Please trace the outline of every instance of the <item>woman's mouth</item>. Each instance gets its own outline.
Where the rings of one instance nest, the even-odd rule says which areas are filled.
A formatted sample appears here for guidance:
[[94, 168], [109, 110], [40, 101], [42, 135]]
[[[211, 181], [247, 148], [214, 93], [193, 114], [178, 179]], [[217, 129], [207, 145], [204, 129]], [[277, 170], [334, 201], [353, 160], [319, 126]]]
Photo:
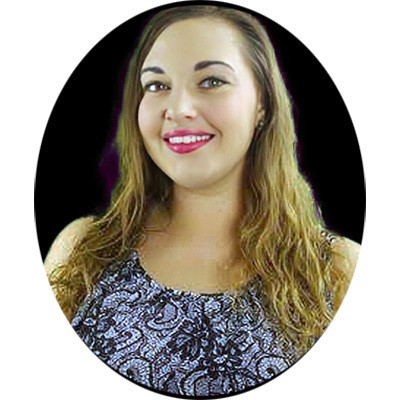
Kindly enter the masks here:
[[205, 145], [212, 140], [215, 135], [213, 134], [199, 131], [183, 130], [175, 130], [177, 131], [168, 132], [163, 135], [163, 139], [166, 143], [170, 150], [176, 153], [181, 154], [189, 153], [194, 151]]

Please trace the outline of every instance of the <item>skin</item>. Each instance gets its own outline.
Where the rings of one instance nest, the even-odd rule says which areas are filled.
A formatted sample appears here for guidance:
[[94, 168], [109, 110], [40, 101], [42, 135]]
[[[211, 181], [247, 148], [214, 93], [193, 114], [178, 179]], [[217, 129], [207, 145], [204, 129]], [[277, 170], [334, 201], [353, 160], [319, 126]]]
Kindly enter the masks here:
[[[143, 65], [143, 69], [156, 67], [162, 69], [163, 74], [152, 71], [144, 72], [142, 76], [142, 84], [146, 91], [139, 108], [139, 125], [147, 151], [159, 168], [174, 181], [171, 222], [162, 233], [150, 233], [142, 250], [146, 265], [146, 269], [166, 285], [205, 292], [227, 289], [242, 277], [243, 265], [238, 260], [236, 230], [242, 210], [241, 194], [245, 157], [253, 137], [255, 128], [262, 114], [257, 85], [240, 49], [240, 37], [236, 29], [224, 22], [205, 19], [193, 19], [175, 23], [167, 28], [157, 39]], [[169, 149], [162, 138], [162, 134], [175, 129], [195, 129], [211, 133], [216, 136], [203, 147], [189, 154], [176, 154]], [[220, 61], [229, 65], [213, 64], [195, 71], [196, 64], [206, 60]], [[161, 222], [156, 220], [163, 217], [152, 215], [148, 223]]]

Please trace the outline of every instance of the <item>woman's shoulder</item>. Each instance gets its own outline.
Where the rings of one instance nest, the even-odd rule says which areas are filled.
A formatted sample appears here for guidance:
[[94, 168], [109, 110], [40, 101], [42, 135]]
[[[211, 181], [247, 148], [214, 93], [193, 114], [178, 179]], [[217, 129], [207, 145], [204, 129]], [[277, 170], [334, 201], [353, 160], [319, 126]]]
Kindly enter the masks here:
[[66, 262], [74, 247], [85, 235], [94, 219], [94, 216], [87, 216], [75, 220], [68, 224], [58, 235], [52, 244], [48, 252], [44, 262], [45, 271], [49, 275], [52, 270], [58, 266]]
[[336, 237], [332, 244], [333, 256], [333, 262], [336, 267], [344, 272], [350, 282], [353, 275], [358, 259], [361, 246], [356, 242], [352, 240], [345, 237]]

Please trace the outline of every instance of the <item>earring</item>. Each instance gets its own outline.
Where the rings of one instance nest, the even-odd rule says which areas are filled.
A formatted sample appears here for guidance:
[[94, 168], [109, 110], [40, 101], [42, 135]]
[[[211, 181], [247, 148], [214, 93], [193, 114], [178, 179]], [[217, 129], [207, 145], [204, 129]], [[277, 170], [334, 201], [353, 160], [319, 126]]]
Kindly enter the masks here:
[[261, 119], [257, 124], [256, 128], [257, 130], [257, 131], [262, 129], [263, 128], [265, 124], [265, 120], [263, 119]]

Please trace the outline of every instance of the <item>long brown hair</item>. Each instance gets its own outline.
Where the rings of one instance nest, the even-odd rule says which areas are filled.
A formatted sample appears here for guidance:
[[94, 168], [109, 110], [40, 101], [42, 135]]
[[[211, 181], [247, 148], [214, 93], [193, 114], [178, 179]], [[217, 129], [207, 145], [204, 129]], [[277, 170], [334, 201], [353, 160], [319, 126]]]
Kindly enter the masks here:
[[[323, 223], [309, 185], [300, 173], [296, 156], [296, 138], [290, 98], [279, 70], [273, 47], [265, 30], [256, 18], [245, 12], [225, 7], [191, 4], [162, 10], [157, 13], [147, 25], [130, 62], [124, 87], [123, 100], [117, 131], [117, 146], [119, 154], [120, 177], [113, 191], [110, 206], [102, 216], [94, 218], [86, 234], [74, 249], [67, 262], [52, 272], [50, 280], [59, 302], [67, 318], [71, 320], [84, 297], [89, 292], [107, 266], [127, 256], [141, 241], [145, 232], [146, 215], [151, 208], [161, 205], [167, 209], [171, 196], [172, 182], [153, 162], [145, 151], [138, 125], [138, 108], [143, 95], [140, 79], [140, 69], [155, 40], [165, 28], [175, 22], [193, 18], [207, 18], [231, 24], [240, 33], [242, 50], [246, 56], [261, 94], [265, 112], [265, 124], [261, 129], [257, 129], [247, 155], [243, 192], [245, 201], [245, 212], [237, 231], [242, 255], [249, 269], [262, 279], [266, 311], [278, 320], [283, 332], [294, 338], [300, 348], [306, 348], [311, 339], [320, 336], [331, 320], [347, 286], [346, 277], [332, 262], [332, 250], [323, 234]], [[327, 302], [327, 294], [333, 294], [333, 303]]]

